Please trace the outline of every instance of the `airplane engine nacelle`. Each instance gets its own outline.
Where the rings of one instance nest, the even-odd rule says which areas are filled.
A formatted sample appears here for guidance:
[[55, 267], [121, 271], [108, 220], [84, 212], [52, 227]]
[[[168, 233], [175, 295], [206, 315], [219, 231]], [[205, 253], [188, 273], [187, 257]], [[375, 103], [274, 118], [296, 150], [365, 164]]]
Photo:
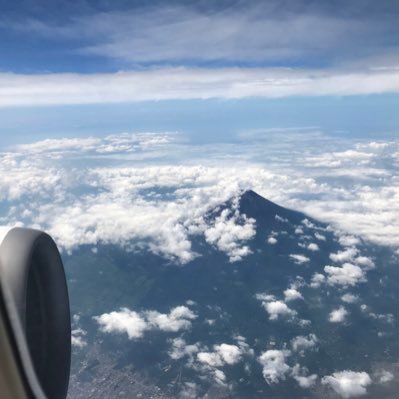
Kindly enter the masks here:
[[30, 367], [33, 371], [25, 370], [39, 387], [47, 399], [66, 399], [69, 380], [71, 349], [71, 330], [69, 301], [65, 273], [59, 252], [56, 245], [50, 236], [41, 231], [23, 228], [13, 228], [6, 235], [0, 246], [0, 281], [5, 301], [6, 308], [19, 349], [22, 360], [25, 369]]

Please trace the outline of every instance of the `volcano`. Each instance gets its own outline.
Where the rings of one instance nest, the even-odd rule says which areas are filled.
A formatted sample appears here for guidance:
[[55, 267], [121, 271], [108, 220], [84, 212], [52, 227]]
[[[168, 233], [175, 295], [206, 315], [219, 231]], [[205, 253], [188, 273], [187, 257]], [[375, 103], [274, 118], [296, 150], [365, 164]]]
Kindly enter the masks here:
[[[88, 393], [94, 398], [126, 397], [183, 398], [319, 398], [350, 397], [359, 393], [368, 397], [392, 397], [399, 387], [397, 382], [399, 347], [397, 343], [398, 275], [397, 258], [389, 248], [382, 248], [338, 231], [299, 212], [282, 207], [262, 197], [253, 191], [245, 191], [239, 198], [225, 203], [206, 216], [208, 230], [192, 237], [192, 248], [198, 256], [183, 266], [146, 250], [127, 251], [115, 245], [100, 245], [96, 253], [84, 247], [65, 258], [74, 318], [75, 344], [70, 393], [71, 398], [87, 398]], [[353, 391], [341, 389], [341, 381], [346, 379]], [[227, 254], [234, 250], [243, 255], [233, 258]]]

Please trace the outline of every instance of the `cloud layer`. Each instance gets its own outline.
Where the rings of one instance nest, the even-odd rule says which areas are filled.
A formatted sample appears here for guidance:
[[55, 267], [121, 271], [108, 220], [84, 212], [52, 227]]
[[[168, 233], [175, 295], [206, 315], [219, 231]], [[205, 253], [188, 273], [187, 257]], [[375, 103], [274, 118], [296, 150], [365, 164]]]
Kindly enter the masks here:
[[[399, 183], [397, 176], [399, 145], [395, 142], [378, 142], [342, 143], [353, 150], [327, 150], [330, 140], [321, 134], [303, 133], [303, 137], [320, 143], [319, 153], [303, 157], [302, 150], [298, 151], [298, 161], [294, 147], [306, 148], [309, 142], [287, 137], [282, 147], [280, 131], [278, 144], [273, 141], [273, 132], [268, 132], [268, 145], [263, 144], [263, 133], [256, 133], [254, 143], [240, 144], [240, 149], [228, 156], [224, 148], [205, 148], [211, 152], [208, 158], [194, 146], [187, 144], [176, 134], [125, 134], [96, 138], [49, 140], [18, 146], [2, 153], [0, 161], [0, 200], [2, 204], [0, 223], [7, 226], [24, 225], [45, 229], [53, 235], [62, 249], [69, 251], [85, 244], [95, 246], [102, 243], [120, 244], [130, 250], [145, 248], [178, 263], [186, 263], [198, 256], [190, 245], [194, 237], [201, 236], [213, 246], [226, 254], [230, 261], [238, 261], [251, 253], [249, 244], [255, 233], [256, 223], [237, 212], [238, 198], [243, 190], [251, 188], [260, 194], [282, 205], [302, 210], [319, 219], [332, 223], [337, 232], [337, 237], [344, 249], [331, 254], [331, 265], [325, 265], [325, 276], [319, 273], [314, 278], [313, 286], [324, 283], [346, 287], [365, 281], [367, 271], [375, 266], [372, 259], [360, 255], [356, 247], [360, 237], [381, 244], [399, 246], [399, 210], [398, 203]], [[291, 254], [292, 261], [305, 265], [316, 252], [306, 243], [299, 253]], [[208, 213], [233, 198], [233, 208], [209, 218]], [[310, 243], [322, 245], [324, 238], [322, 231], [316, 230]], [[266, 166], [253, 160], [265, 154], [272, 160]], [[310, 222], [306, 222], [297, 228], [299, 238], [303, 234]], [[330, 157], [338, 161], [338, 165], [330, 166]], [[177, 164], [169, 159], [181, 159], [181, 164]], [[318, 166], [323, 160], [328, 166]], [[349, 178], [357, 184], [347, 184]], [[358, 152], [368, 154], [359, 158]]]
[[252, 97], [276, 98], [294, 96], [336, 96], [393, 93], [399, 93], [399, 71], [394, 69], [370, 71], [366, 70], [354, 72], [337, 70], [325, 71], [310, 70], [294, 71], [285, 69], [239, 68], [225, 68], [215, 69], [180, 67], [114, 73], [85, 75], [81, 74], [46, 74], [26, 75], [7, 73], [0, 73], [0, 107], [13, 106], [33, 106], [114, 103], [169, 100], [208, 99], [214, 98], [237, 99]]

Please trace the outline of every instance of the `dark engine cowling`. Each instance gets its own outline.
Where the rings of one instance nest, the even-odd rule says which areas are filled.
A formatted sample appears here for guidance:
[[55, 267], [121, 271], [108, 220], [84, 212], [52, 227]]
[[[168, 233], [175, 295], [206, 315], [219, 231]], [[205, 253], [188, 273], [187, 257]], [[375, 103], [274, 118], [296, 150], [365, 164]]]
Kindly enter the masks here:
[[14, 228], [8, 232], [0, 246], [0, 277], [1, 287], [5, 297], [7, 310], [18, 344], [25, 369], [30, 366], [35, 371], [25, 370], [27, 375], [31, 374], [30, 380], [39, 385], [41, 390], [48, 399], [65, 399], [67, 394], [69, 379], [71, 351], [71, 330], [69, 301], [65, 275], [61, 258], [56, 245], [50, 236], [38, 230], [19, 228]]

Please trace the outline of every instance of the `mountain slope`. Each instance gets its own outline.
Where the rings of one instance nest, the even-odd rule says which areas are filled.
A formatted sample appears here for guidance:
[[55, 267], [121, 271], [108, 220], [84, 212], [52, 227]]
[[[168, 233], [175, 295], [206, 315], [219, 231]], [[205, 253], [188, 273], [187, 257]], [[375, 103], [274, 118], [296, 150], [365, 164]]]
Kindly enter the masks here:
[[[389, 249], [379, 248], [354, 237], [347, 236], [298, 212], [283, 208], [251, 191], [246, 191], [240, 198], [223, 205], [207, 216], [213, 234], [192, 236], [192, 246], [199, 256], [183, 267], [150, 252], [127, 252], [115, 246], [99, 246], [96, 255], [88, 248], [83, 248], [65, 259], [75, 320], [75, 338], [82, 341], [76, 345], [70, 398], [86, 397], [89, 390], [95, 398], [116, 396], [140, 397], [285, 398], [328, 398], [346, 394], [337, 390], [336, 372], [353, 371], [353, 392], [368, 391], [368, 396], [390, 394], [398, 385], [394, 382], [378, 383], [380, 376], [395, 376], [397, 372], [396, 358], [399, 352], [395, 337], [398, 300], [396, 294], [397, 285], [395, 277], [397, 260]], [[245, 257], [234, 261], [227, 254], [236, 245], [249, 248]], [[243, 228], [248, 239], [240, 239]], [[230, 240], [236, 233], [238, 244]], [[365, 377], [363, 386], [357, 379]]]

